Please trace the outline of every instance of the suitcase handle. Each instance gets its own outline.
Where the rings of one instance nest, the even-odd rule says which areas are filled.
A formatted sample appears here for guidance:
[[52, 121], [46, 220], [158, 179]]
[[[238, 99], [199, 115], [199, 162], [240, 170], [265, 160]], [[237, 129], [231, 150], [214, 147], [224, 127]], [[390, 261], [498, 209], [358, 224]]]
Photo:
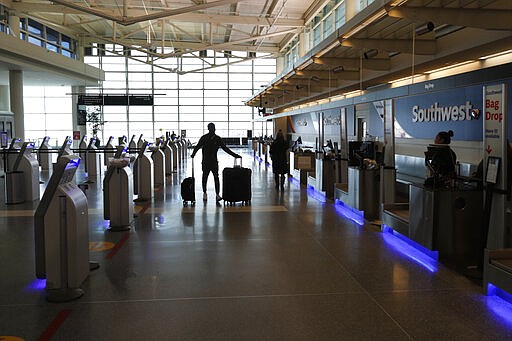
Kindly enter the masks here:
[[196, 178], [194, 176], [194, 158], [190, 158], [192, 159], [192, 178]]
[[[240, 157], [241, 158], [234, 158], [234, 168], [241, 168], [242, 166], [242, 158]], [[237, 163], [237, 159], [241, 160], [240, 161], [240, 162], [239, 166]]]

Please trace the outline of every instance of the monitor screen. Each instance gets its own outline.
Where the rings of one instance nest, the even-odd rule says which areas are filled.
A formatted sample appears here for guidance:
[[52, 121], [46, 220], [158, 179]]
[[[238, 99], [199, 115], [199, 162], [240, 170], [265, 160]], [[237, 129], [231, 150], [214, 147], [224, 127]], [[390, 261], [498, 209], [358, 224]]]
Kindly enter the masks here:
[[456, 158], [455, 154], [448, 145], [438, 145], [432, 144], [427, 147], [427, 152], [425, 152], [425, 163], [431, 172], [433, 176], [444, 177], [452, 177], [456, 175]]
[[365, 141], [361, 143], [359, 155], [360, 154], [363, 158], [370, 159], [375, 159], [375, 143], [372, 141]]
[[375, 142], [371, 141], [349, 141], [349, 165], [357, 165], [361, 163], [363, 159], [368, 159], [375, 160]]

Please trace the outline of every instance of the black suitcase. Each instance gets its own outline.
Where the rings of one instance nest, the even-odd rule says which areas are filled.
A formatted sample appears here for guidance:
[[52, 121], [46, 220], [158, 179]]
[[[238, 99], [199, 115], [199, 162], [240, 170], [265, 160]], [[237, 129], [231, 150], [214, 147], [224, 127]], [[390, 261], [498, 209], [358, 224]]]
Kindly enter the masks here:
[[181, 195], [183, 202], [183, 206], [187, 206], [187, 205], [190, 200], [191, 205], [194, 206], [195, 204], [195, 188], [194, 167], [194, 163], [192, 158], [192, 176], [184, 179], [181, 184]]
[[251, 179], [252, 173], [251, 169], [236, 165], [236, 158], [234, 168], [224, 168], [222, 175], [223, 180], [222, 191], [224, 203], [233, 204], [237, 202], [242, 202], [242, 204], [250, 204], [252, 194], [251, 187]]

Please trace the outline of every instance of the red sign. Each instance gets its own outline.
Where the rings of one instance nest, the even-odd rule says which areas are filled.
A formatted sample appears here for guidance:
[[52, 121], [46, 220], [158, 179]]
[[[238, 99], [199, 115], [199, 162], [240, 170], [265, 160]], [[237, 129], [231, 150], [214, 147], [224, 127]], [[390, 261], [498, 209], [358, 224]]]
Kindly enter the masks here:
[[73, 131], [73, 140], [80, 140], [80, 131]]

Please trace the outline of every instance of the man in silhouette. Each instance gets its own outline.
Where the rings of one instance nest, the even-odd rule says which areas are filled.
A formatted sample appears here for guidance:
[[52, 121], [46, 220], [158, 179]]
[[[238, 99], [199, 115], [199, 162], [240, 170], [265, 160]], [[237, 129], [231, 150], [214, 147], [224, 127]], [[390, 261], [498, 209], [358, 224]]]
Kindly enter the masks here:
[[203, 175], [202, 176], [203, 200], [207, 201], [207, 182], [210, 171], [213, 174], [216, 194], [216, 201], [220, 201], [222, 199], [220, 195], [220, 185], [218, 171], [218, 164], [217, 153], [219, 148], [221, 148], [227, 153], [236, 158], [241, 158], [241, 156], [230, 150], [219, 136], [215, 134], [215, 126], [213, 123], [209, 123], [207, 127], [209, 132], [202, 136], [192, 152], [191, 156], [193, 159], [198, 150], [202, 148], [203, 155], [202, 166]]

